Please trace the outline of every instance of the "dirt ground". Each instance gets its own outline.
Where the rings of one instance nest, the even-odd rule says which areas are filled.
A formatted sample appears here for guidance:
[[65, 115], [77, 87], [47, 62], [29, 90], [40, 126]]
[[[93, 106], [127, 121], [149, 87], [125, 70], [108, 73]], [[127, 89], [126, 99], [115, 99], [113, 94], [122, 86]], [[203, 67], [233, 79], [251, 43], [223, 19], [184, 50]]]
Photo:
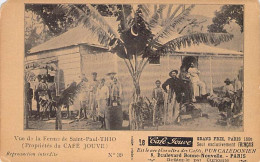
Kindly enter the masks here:
[[197, 104], [194, 104], [196, 107], [201, 109], [203, 114], [206, 114], [205, 117], [200, 117], [191, 119], [181, 120], [181, 122], [177, 124], [163, 125], [158, 127], [146, 127], [143, 129], [147, 130], [151, 130], [170, 131], [168, 130], [175, 131], [222, 131], [243, 131], [243, 127], [231, 126], [224, 125], [218, 122], [220, 121], [221, 117], [217, 107], [212, 107], [207, 103], [201, 103]]
[[[201, 117], [195, 118], [184, 119], [179, 123], [175, 123], [166, 125], [162, 125], [157, 127], [151, 126], [145, 126], [144, 129], [140, 129], [140, 131], [153, 131], [157, 130], [164, 131], [243, 131], [243, 127], [233, 126], [229, 126], [222, 124], [218, 122], [221, 118], [220, 114], [219, 116], [218, 108], [214, 107], [212, 107], [207, 103], [198, 103], [200, 104], [195, 104], [196, 107], [201, 109], [202, 110], [202, 114], [206, 114], [207, 115]], [[94, 130], [101, 131], [106, 129], [102, 128], [101, 129], [101, 125], [100, 121], [94, 122], [90, 119], [86, 119], [77, 121], [75, 120], [63, 119], [62, 122], [62, 130]], [[53, 117], [53, 119], [46, 121], [48, 120], [39, 121], [41, 120], [33, 120], [29, 121], [29, 129], [44, 130], [55, 130], [55, 120]], [[129, 121], [125, 120], [123, 122], [123, 130], [129, 130]]]

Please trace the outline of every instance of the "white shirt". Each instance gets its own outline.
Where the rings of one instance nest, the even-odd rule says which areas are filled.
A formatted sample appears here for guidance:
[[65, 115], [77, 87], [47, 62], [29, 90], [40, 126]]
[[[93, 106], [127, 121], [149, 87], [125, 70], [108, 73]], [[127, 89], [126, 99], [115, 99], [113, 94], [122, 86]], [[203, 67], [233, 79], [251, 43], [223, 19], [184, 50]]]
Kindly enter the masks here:
[[234, 89], [232, 84], [228, 84], [230, 85], [225, 85], [223, 88], [223, 92], [226, 93], [233, 93]]
[[193, 67], [191, 67], [188, 69], [188, 73], [189, 73], [191, 77], [191, 81], [194, 82], [200, 81], [199, 80], [199, 78], [198, 74], [200, 73], [198, 69]]
[[100, 99], [98, 100], [103, 99], [108, 99], [109, 97], [109, 89], [106, 85], [102, 86], [104, 87], [98, 88], [97, 93], [97, 99]]
[[80, 101], [85, 101], [89, 98], [87, 98], [88, 90], [88, 83], [84, 81], [83, 83], [82, 81], [82, 85], [79, 96]]

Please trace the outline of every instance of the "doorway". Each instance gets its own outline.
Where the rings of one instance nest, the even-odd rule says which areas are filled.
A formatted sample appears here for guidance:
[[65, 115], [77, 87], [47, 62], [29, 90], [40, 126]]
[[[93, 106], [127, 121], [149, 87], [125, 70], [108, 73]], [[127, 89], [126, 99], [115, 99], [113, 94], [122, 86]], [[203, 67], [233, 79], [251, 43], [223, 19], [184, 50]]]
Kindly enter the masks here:
[[189, 68], [191, 63], [193, 62], [195, 67], [199, 68], [198, 67], [198, 57], [190, 56], [185, 56], [182, 60], [182, 64], [181, 69], [182, 69], [187, 72]]

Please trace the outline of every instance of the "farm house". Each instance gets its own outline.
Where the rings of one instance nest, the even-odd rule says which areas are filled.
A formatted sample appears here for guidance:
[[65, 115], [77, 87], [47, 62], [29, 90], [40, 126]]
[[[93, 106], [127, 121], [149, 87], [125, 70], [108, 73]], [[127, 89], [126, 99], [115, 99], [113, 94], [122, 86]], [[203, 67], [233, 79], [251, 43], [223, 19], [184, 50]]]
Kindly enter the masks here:
[[[44, 43], [32, 48], [29, 55], [26, 56], [25, 61], [25, 65], [44, 64], [48, 65], [52, 63], [52, 70], [46, 70], [46, 73], [50, 74], [57, 86], [56, 87], [57, 91], [60, 92], [68, 85], [74, 81], [79, 82], [84, 74], [88, 79], [93, 71], [98, 73], [98, 78], [106, 77], [106, 72], [115, 71], [123, 89], [123, 109], [128, 109], [128, 106], [131, 100], [133, 89], [132, 79], [123, 60], [115, 54], [109, 52], [107, 47], [100, 45], [98, 38], [94, 37], [88, 29], [82, 26], [78, 26]], [[239, 70], [243, 65], [243, 53], [200, 44], [197, 46], [193, 46], [181, 49], [160, 58], [158, 63], [154, 64], [148, 64], [143, 71], [140, 81], [142, 95], [146, 96], [150, 98], [155, 81], [159, 79], [163, 82], [167, 79], [169, 70], [174, 69], [179, 70], [181, 65], [189, 63], [191, 60], [196, 62], [196, 64], [201, 72], [200, 79], [206, 83], [208, 92], [212, 92], [214, 88], [222, 86], [226, 78], [230, 78], [232, 81], [237, 75]], [[36, 76], [39, 73], [43, 73], [42, 70], [34, 70]]]

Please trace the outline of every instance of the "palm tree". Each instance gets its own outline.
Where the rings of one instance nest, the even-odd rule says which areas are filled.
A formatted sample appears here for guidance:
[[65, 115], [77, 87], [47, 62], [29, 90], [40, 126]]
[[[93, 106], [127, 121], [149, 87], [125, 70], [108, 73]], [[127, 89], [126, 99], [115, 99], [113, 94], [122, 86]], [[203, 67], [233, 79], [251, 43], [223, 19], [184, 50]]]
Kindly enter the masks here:
[[[69, 5], [59, 5], [59, 9], [75, 16], [77, 16], [79, 22], [81, 22], [86, 27], [90, 29], [98, 38], [99, 42], [103, 45], [108, 47], [109, 51], [116, 53], [119, 57], [123, 59], [132, 78], [134, 88], [132, 104], [129, 105], [130, 123], [130, 130], [139, 129], [139, 124], [136, 118], [138, 116], [137, 111], [137, 103], [141, 92], [139, 83], [142, 72], [147, 64], [152, 59], [150, 58], [161, 56], [174, 51], [179, 48], [201, 43], [214, 44], [222, 42], [229, 41], [233, 36], [227, 33], [191, 33], [187, 35], [180, 35], [177, 29], [179, 28], [190, 14], [191, 11], [196, 5], [183, 6], [185, 5], [178, 5], [175, 9], [172, 4], [168, 5], [164, 4], [156, 5], [149, 4], [129, 5], [116, 5], [118, 8], [118, 19], [120, 22], [119, 26], [115, 29], [107, 23], [105, 19], [96, 8], [89, 4], [84, 7], [77, 5], [67, 4]], [[163, 17], [163, 13], [167, 13], [166, 17]]]

